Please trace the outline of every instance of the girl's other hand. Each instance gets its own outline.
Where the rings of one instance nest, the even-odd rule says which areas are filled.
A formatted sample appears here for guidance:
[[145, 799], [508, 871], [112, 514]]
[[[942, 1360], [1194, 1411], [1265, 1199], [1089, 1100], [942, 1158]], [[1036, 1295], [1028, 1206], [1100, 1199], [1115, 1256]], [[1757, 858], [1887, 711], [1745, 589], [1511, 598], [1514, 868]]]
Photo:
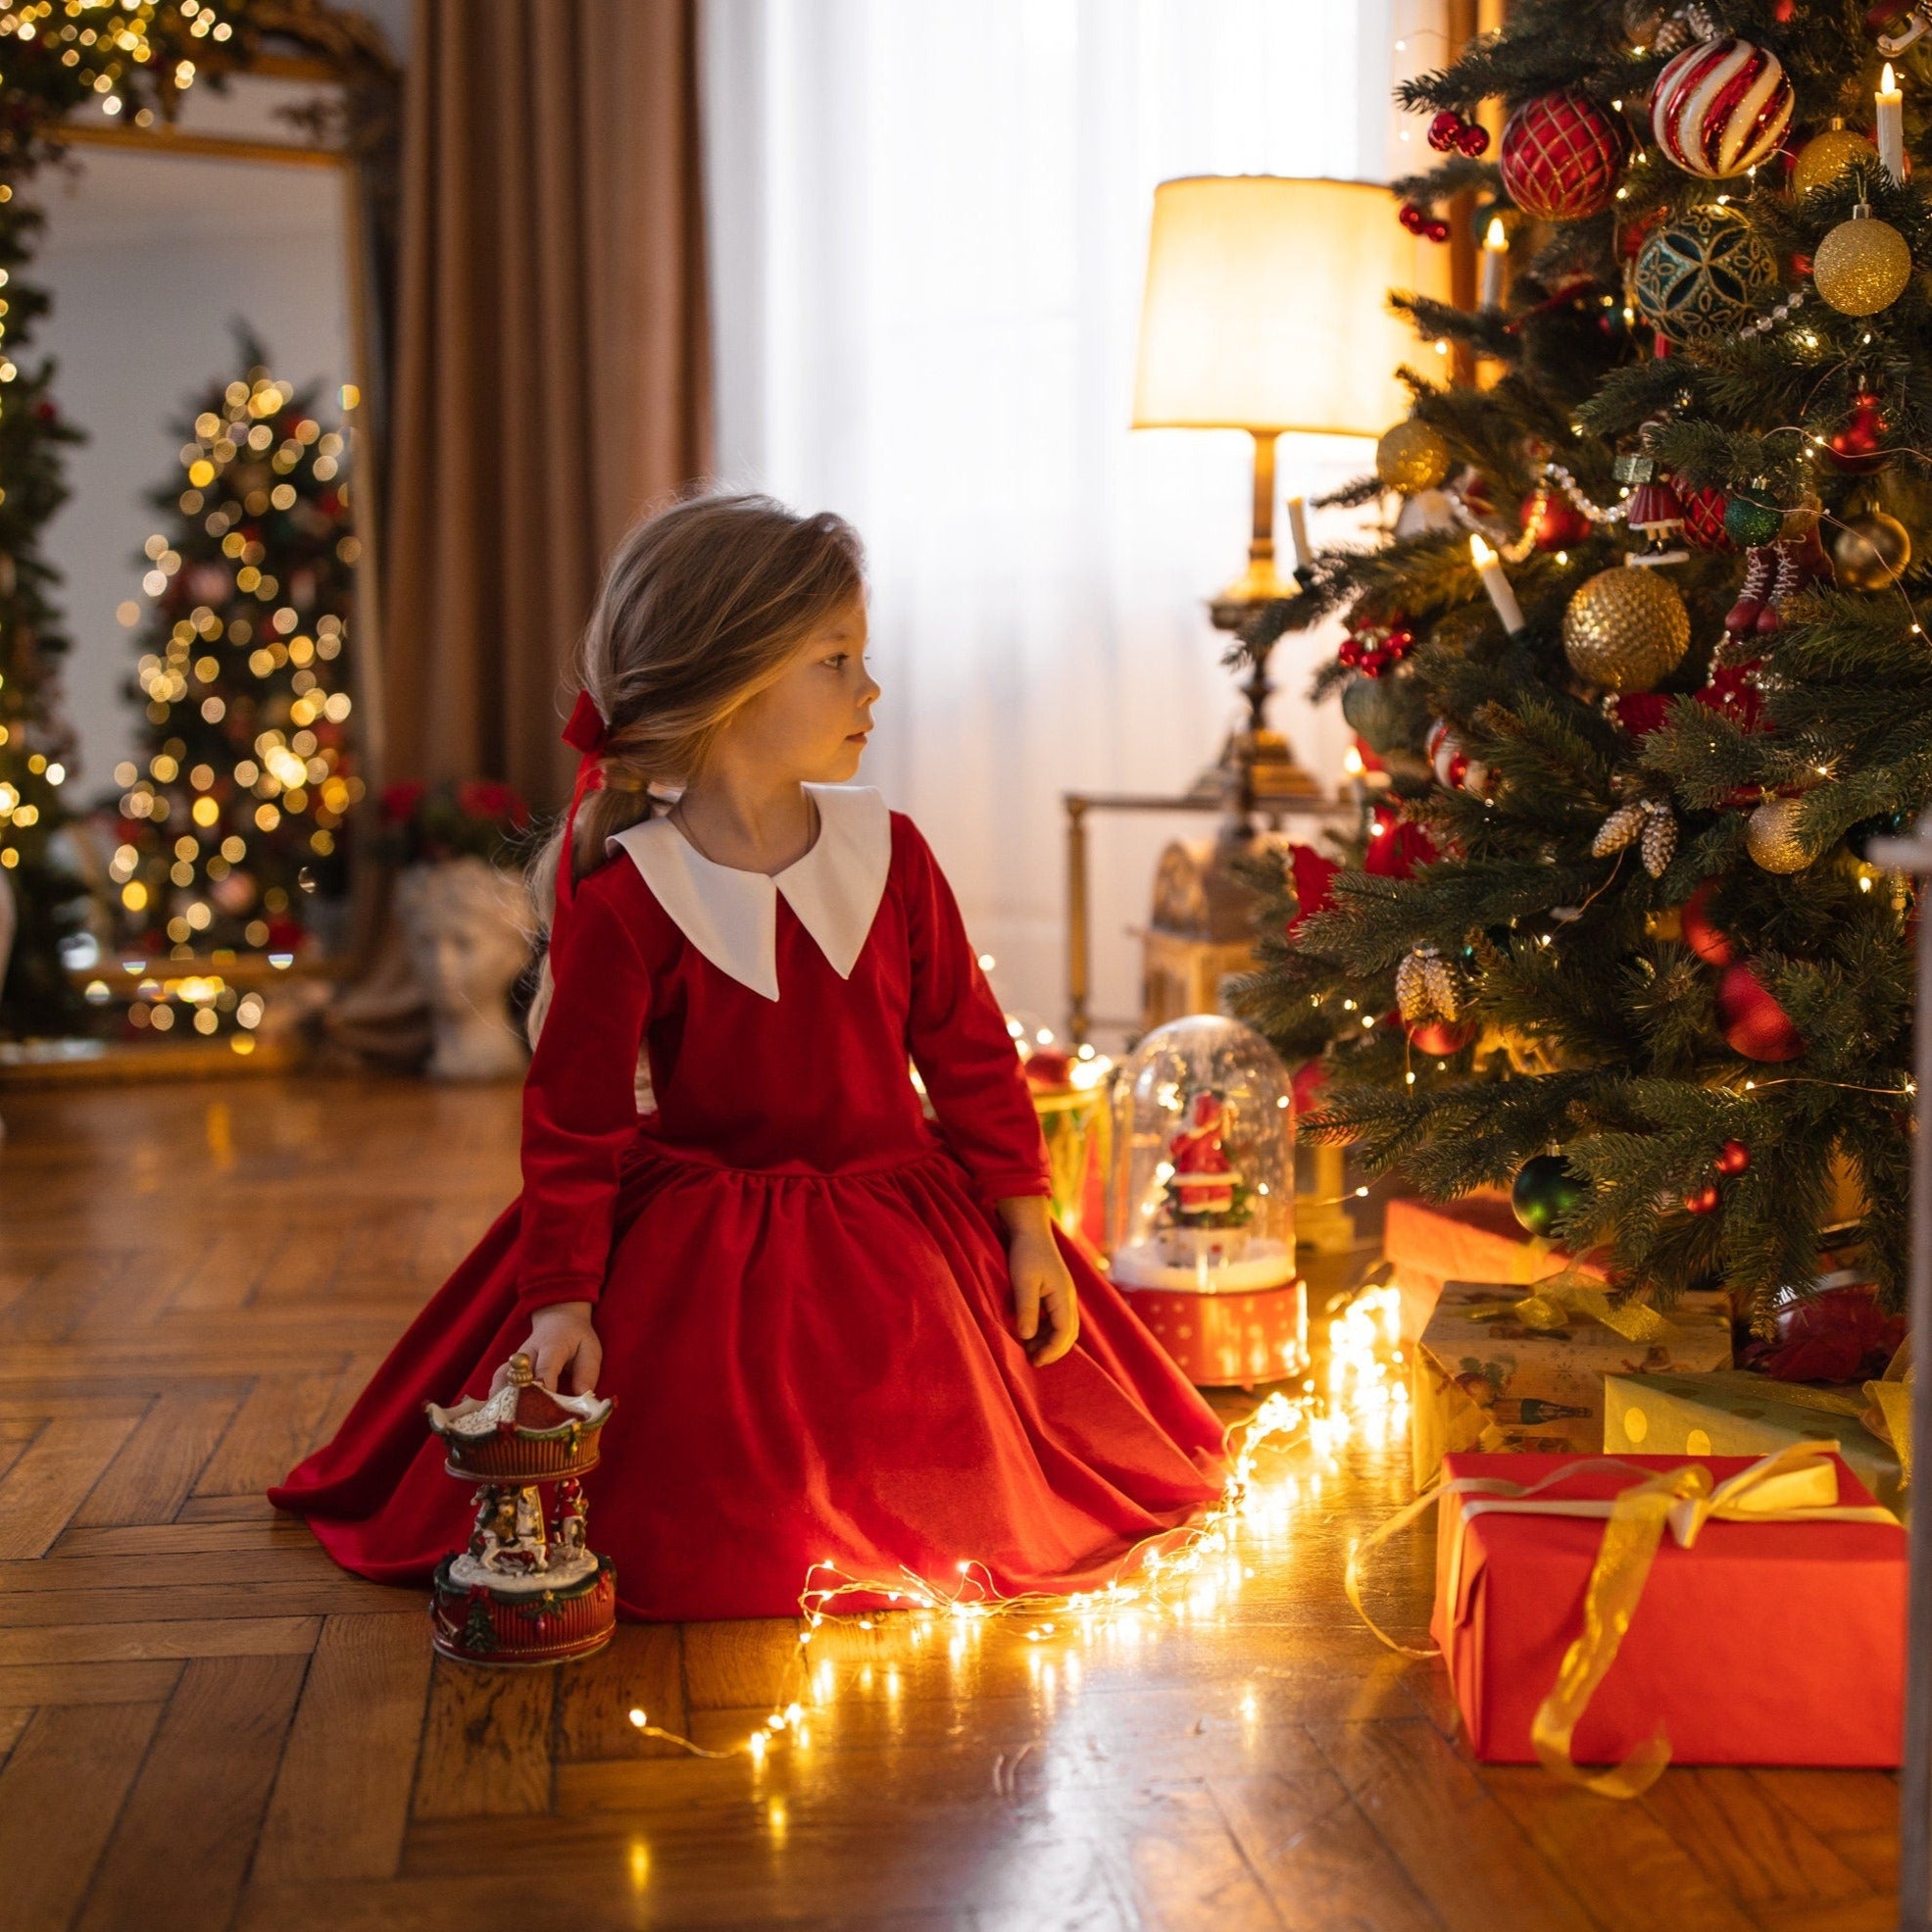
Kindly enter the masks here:
[[1036, 1368], [1062, 1359], [1072, 1347], [1078, 1335], [1077, 1292], [1055, 1239], [1048, 1205], [1044, 1197], [1017, 1197], [998, 1204], [1009, 1228], [1009, 1259], [1016, 1305], [1016, 1329]]
[[[552, 1304], [534, 1311], [530, 1334], [517, 1352], [529, 1356], [537, 1382], [553, 1392], [580, 1395], [594, 1391], [602, 1360], [602, 1349], [591, 1320], [591, 1304], [585, 1300]], [[507, 1362], [498, 1368], [491, 1386], [492, 1395], [508, 1381], [509, 1369]]]

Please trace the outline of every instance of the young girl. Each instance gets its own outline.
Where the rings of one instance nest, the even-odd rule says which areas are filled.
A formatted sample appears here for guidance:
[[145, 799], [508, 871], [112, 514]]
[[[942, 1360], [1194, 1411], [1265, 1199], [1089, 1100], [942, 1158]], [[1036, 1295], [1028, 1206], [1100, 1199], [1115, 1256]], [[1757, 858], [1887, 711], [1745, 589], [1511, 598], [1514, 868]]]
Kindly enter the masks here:
[[[305, 1515], [338, 1562], [379, 1580], [421, 1579], [468, 1534], [469, 1494], [446, 1475], [421, 1405], [486, 1391], [514, 1350], [529, 1354], [545, 1385], [617, 1398], [588, 1493], [594, 1543], [614, 1559], [620, 1608], [640, 1618], [790, 1615], [815, 1562], [871, 1580], [910, 1571], [950, 1589], [969, 1560], [1004, 1593], [1093, 1587], [1140, 1541], [1181, 1525], [1223, 1487], [1222, 1428], [1125, 1305], [1050, 1222], [1045, 1147], [1015, 1048], [932, 853], [912, 822], [853, 778], [873, 721], [861, 559], [856, 534], [834, 516], [799, 517], [761, 497], [714, 495], [683, 502], [632, 529], [616, 554], [578, 656], [582, 691], [565, 737], [584, 752], [570, 813], [532, 869], [555, 908], [523, 1095], [522, 1190], [402, 1338], [334, 1437], [270, 1496]], [[938, 1117], [928, 1121], [909, 1072], [911, 1056]], [[683, 785], [662, 814], [647, 787]], [[639, 1113], [640, 1047], [654, 1105]]]

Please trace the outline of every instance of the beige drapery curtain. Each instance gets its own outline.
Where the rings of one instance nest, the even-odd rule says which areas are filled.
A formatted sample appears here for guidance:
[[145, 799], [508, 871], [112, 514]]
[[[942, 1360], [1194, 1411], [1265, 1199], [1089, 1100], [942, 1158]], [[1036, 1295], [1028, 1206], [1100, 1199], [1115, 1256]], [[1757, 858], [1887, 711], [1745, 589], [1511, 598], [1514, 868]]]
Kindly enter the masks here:
[[604, 556], [648, 502], [708, 473], [711, 458], [711, 385], [700, 181], [695, 0], [418, 0], [407, 93], [400, 277], [385, 559], [385, 779], [505, 778], [541, 809], [565, 797], [577, 755], [559, 742], [570, 647], [589, 611]]

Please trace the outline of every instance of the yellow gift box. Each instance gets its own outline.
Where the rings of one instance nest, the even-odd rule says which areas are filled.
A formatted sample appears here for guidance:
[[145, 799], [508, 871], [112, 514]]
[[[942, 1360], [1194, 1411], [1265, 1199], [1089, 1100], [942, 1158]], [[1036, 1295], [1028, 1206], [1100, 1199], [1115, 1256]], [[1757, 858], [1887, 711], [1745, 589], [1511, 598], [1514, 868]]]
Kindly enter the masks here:
[[1605, 1444], [1605, 1377], [1727, 1369], [1732, 1361], [1730, 1309], [1723, 1294], [1687, 1294], [1665, 1314], [1642, 1304], [1610, 1302], [1600, 1281], [1571, 1272], [1538, 1283], [1527, 1294], [1519, 1285], [1449, 1281], [1412, 1358], [1413, 1476], [1418, 1488], [1433, 1480], [1445, 1453], [1531, 1453], [1570, 1455], [1601, 1454]]

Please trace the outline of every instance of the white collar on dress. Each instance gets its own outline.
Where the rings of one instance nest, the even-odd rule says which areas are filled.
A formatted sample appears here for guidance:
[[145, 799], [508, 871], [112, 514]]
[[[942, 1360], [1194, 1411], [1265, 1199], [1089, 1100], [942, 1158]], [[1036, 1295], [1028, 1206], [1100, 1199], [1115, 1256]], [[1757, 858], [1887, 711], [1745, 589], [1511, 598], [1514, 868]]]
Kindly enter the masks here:
[[807, 784], [819, 809], [819, 832], [814, 844], [797, 862], [773, 875], [719, 865], [703, 856], [667, 817], [655, 817], [607, 837], [606, 849], [626, 852], [658, 900], [693, 946], [728, 975], [773, 1002], [779, 998], [775, 961], [776, 898], [780, 892], [840, 977], [849, 977], [863, 949], [885, 888], [891, 846], [889, 811], [877, 787]]

